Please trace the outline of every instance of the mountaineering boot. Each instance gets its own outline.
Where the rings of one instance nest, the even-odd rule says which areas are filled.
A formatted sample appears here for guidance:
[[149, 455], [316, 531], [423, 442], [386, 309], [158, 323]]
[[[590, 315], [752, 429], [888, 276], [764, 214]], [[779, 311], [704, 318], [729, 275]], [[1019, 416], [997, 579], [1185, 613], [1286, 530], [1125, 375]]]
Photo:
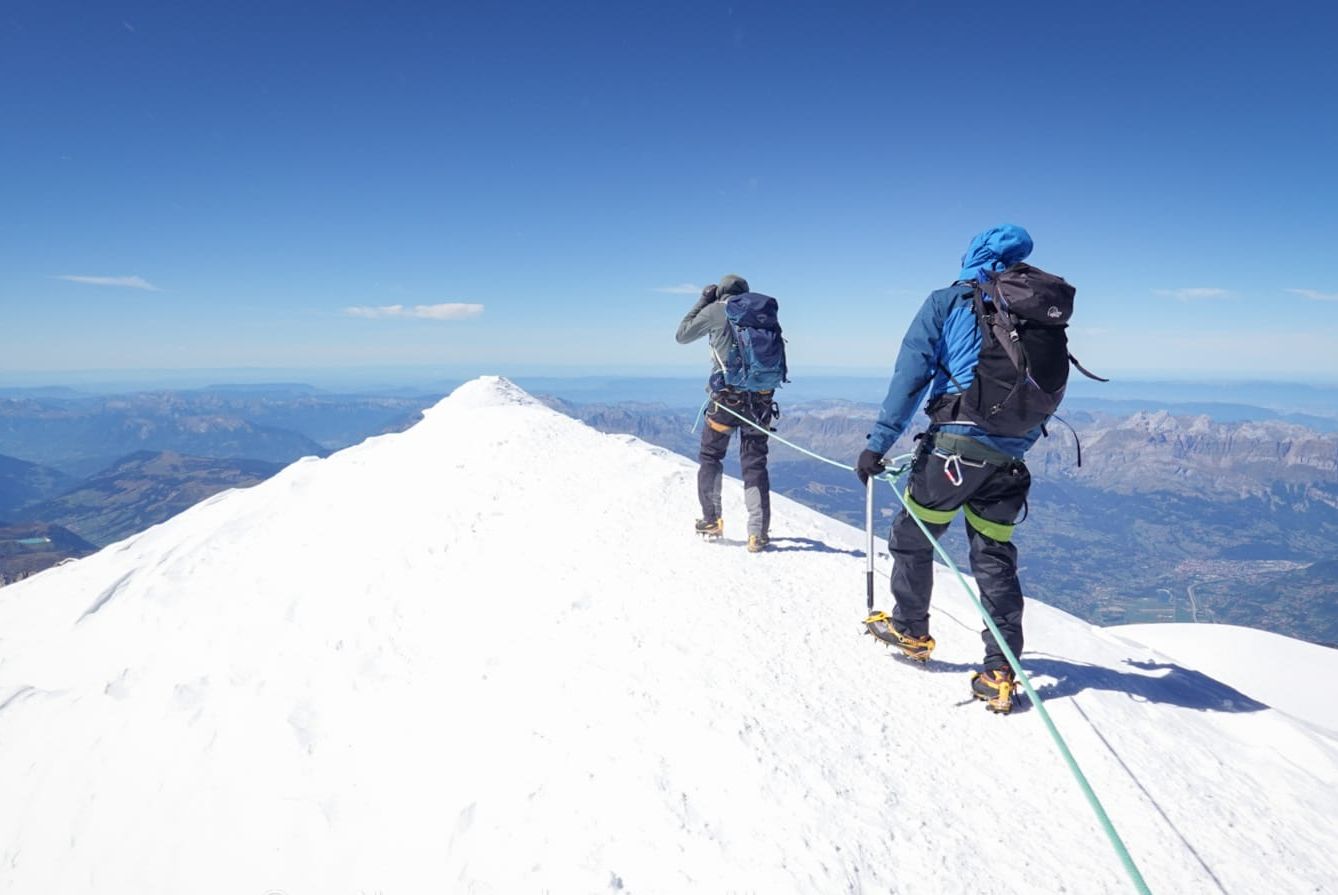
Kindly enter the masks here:
[[723, 536], [723, 518], [719, 517], [713, 520], [699, 519], [695, 521], [695, 529], [696, 533], [706, 539], [714, 539]]
[[766, 535], [750, 534], [748, 539], [747, 550], [751, 553], [760, 553], [767, 549], [770, 543], [769, 537]]
[[1013, 706], [1013, 695], [1016, 688], [1013, 671], [1006, 668], [996, 668], [987, 671], [973, 673], [971, 681], [972, 694], [976, 699], [985, 701], [988, 709], [992, 712], [1000, 714], [1008, 714]]

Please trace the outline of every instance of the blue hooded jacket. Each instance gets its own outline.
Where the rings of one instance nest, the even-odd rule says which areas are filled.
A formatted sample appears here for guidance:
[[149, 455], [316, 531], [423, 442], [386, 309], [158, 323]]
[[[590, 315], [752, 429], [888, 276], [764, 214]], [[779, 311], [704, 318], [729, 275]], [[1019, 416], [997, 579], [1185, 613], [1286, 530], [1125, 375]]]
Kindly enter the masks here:
[[1004, 224], [985, 231], [974, 237], [962, 259], [962, 268], [957, 281], [977, 280], [984, 282], [986, 273], [1002, 270], [1027, 258], [1033, 250], [1033, 241], [1026, 230], [1014, 225]]
[[[971, 280], [984, 280], [987, 273], [1001, 270], [1030, 256], [1034, 242], [1025, 229], [1006, 223], [975, 235], [963, 256], [961, 271], [954, 285], [931, 293], [910, 325], [901, 346], [880, 415], [868, 439], [867, 448], [881, 455], [886, 453], [908, 425], [919, 407], [946, 393], [956, 393], [971, 386], [981, 347], [981, 336], [972, 303]], [[977, 426], [966, 424], [943, 424], [938, 430], [966, 435], [1019, 460], [1041, 435], [1040, 426], [1021, 437], [993, 436]]]

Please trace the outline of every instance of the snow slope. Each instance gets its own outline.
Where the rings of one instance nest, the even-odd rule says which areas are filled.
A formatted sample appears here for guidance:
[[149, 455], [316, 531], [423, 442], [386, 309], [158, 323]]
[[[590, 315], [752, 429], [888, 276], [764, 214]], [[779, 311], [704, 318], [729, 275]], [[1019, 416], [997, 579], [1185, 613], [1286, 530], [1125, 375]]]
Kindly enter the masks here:
[[1198, 670], [1222, 682], [1237, 688], [1276, 709], [1323, 728], [1328, 733], [1338, 736], [1338, 698], [1323, 695], [1327, 682], [1338, 681], [1338, 650], [1260, 630], [1231, 625], [1182, 623], [1126, 625], [1106, 629], [1135, 643], [1151, 647], [1181, 665]]
[[[695, 465], [629, 437], [605, 436], [539, 405], [503, 379], [465, 384], [408, 432], [375, 438], [323, 460], [302, 460], [258, 487], [222, 494], [132, 539], [0, 591], [0, 891], [7, 893], [250, 893], [791, 892], [1127, 892], [1131, 887], [1033, 709], [1003, 719], [962, 701], [981, 647], [972, 610], [949, 578], [940, 578], [934, 623], [940, 659], [925, 670], [897, 661], [863, 634], [862, 533], [780, 498], [774, 501], [778, 551], [759, 555], [695, 540]], [[1028, 668], [1155, 892], [1318, 892], [1338, 888], [1338, 741], [1157, 654], [1033, 601], [1027, 610]], [[727, 531], [742, 534], [742, 492], [727, 482]]]

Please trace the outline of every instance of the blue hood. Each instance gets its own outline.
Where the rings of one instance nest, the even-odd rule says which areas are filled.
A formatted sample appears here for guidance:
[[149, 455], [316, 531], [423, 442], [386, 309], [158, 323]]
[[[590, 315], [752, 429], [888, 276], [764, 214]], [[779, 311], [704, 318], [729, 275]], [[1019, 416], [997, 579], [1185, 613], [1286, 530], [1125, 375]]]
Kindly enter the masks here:
[[962, 270], [957, 279], [967, 281], [979, 279], [983, 281], [985, 273], [1000, 270], [1027, 258], [1033, 250], [1032, 239], [1025, 229], [1011, 224], [1004, 224], [984, 231], [974, 237], [962, 259]]

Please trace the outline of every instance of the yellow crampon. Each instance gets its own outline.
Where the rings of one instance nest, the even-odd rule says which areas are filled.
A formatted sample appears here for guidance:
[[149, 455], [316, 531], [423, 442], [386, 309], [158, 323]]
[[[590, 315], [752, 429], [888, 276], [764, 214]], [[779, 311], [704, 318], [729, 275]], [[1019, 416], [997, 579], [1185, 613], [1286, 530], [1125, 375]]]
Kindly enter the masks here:
[[864, 621], [867, 633], [882, 641], [898, 648], [906, 657], [916, 661], [927, 662], [936, 644], [933, 638], [928, 636], [918, 638], [903, 634], [894, 627], [891, 617], [880, 611], [874, 611]]
[[723, 533], [723, 517], [718, 517], [714, 520], [700, 519], [695, 522], [695, 531], [702, 538], [706, 540], [712, 540], [722, 537]]

